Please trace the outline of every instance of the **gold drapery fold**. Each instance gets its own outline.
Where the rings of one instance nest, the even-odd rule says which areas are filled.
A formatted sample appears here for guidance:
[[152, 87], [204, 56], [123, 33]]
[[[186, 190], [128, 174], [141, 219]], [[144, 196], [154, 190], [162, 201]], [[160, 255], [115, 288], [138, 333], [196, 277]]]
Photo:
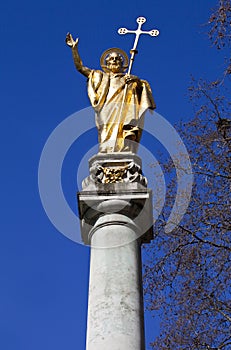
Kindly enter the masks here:
[[[88, 80], [88, 95], [91, 103], [95, 111], [95, 119], [98, 130], [100, 144], [105, 152], [122, 151], [124, 146], [124, 140], [126, 137], [125, 129], [130, 126], [140, 131], [136, 133], [137, 137], [135, 141], [139, 142], [141, 136], [144, 118], [144, 113], [149, 109], [153, 109], [156, 107], [152, 96], [152, 92], [148, 82], [144, 80], [140, 80], [136, 77], [131, 76], [131, 80], [128, 84], [126, 90], [126, 97], [124, 94], [126, 84], [125, 79], [125, 75], [121, 73], [115, 74], [112, 77], [110, 74], [97, 70], [92, 70]], [[111, 145], [108, 147], [106, 146], [106, 142]], [[114, 147], [110, 146], [114, 144]]]

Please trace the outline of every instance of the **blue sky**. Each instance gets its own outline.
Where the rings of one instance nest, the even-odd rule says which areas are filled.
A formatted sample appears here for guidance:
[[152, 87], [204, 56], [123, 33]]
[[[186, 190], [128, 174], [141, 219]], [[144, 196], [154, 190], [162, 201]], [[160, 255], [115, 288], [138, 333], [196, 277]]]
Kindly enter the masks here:
[[[38, 2], [13, 1], [1, 3], [1, 103], [2, 147], [1, 164], [2, 206], [0, 258], [1, 279], [0, 294], [0, 348], [5, 350], [72, 349], [79, 350], [84, 349], [86, 325], [89, 258], [89, 249], [71, 241], [58, 232], [48, 219], [41, 203], [38, 190], [38, 164], [43, 147], [50, 134], [59, 123], [73, 113], [89, 106], [86, 90], [85, 78], [75, 71], [70, 50], [65, 44], [66, 33], [71, 32], [74, 37], [79, 37], [79, 50], [85, 64], [92, 68], [100, 68], [99, 59], [103, 51], [110, 47], [119, 47], [129, 52], [135, 38], [131, 35], [120, 36], [116, 33], [119, 27], [136, 28], [136, 18], [143, 15], [148, 19], [143, 28], [147, 30], [155, 28], [161, 30], [158, 38], [141, 37], [133, 73], [150, 82], [157, 105], [157, 111], [173, 124], [181, 119], [190, 119], [194, 113], [186, 95], [191, 73], [196, 77], [212, 77], [215, 69], [222, 69], [222, 62], [217, 51], [210, 47], [205, 32], [210, 9], [216, 4], [216, 0], [182, 0], [170, 1], [154, 0], [111, 2], [101, 0], [82, 2], [72, 0], [68, 3], [63, 1], [42, 0]], [[89, 140], [83, 138], [80, 145], [73, 149], [67, 157], [63, 178], [64, 192], [71, 207], [75, 209], [76, 179], [76, 169], [79, 163], [78, 149], [87, 147]], [[146, 344], [152, 341], [156, 325], [147, 314], [146, 323]]]

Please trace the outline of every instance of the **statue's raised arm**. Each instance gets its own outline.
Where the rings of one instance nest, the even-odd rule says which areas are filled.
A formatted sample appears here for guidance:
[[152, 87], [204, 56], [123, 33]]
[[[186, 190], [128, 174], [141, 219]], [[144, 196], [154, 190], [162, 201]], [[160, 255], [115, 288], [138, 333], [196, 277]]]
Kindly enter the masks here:
[[72, 50], [73, 58], [76, 69], [82, 74], [87, 77], [89, 77], [91, 70], [90, 68], [84, 66], [78, 52], [78, 41], [79, 39], [74, 40], [71, 34], [69, 32], [66, 36], [66, 43]]

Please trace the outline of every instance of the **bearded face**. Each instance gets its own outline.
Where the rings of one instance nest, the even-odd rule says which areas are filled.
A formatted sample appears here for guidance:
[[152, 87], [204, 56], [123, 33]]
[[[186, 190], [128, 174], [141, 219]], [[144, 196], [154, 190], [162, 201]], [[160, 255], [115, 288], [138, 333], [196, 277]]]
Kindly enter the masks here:
[[107, 67], [111, 72], [116, 73], [122, 72], [123, 62], [122, 56], [115, 52], [112, 52], [106, 59], [106, 63]]

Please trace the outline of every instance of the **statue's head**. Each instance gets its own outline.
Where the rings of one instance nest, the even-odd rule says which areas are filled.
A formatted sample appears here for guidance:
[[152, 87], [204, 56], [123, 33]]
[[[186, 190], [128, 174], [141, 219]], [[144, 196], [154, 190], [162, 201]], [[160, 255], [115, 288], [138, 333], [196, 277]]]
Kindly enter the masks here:
[[116, 48], [112, 48], [107, 50], [102, 54], [101, 59], [100, 61], [101, 65], [101, 66], [104, 71], [109, 72], [118, 73], [123, 72], [127, 69], [128, 65], [128, 59], [127, 55], [123, 50]]
[[114, 73], [118, 73], [123, 71], [123, 59], [122, 55], [116, 52], [112, 52], [105, 58], [107, 69]]

